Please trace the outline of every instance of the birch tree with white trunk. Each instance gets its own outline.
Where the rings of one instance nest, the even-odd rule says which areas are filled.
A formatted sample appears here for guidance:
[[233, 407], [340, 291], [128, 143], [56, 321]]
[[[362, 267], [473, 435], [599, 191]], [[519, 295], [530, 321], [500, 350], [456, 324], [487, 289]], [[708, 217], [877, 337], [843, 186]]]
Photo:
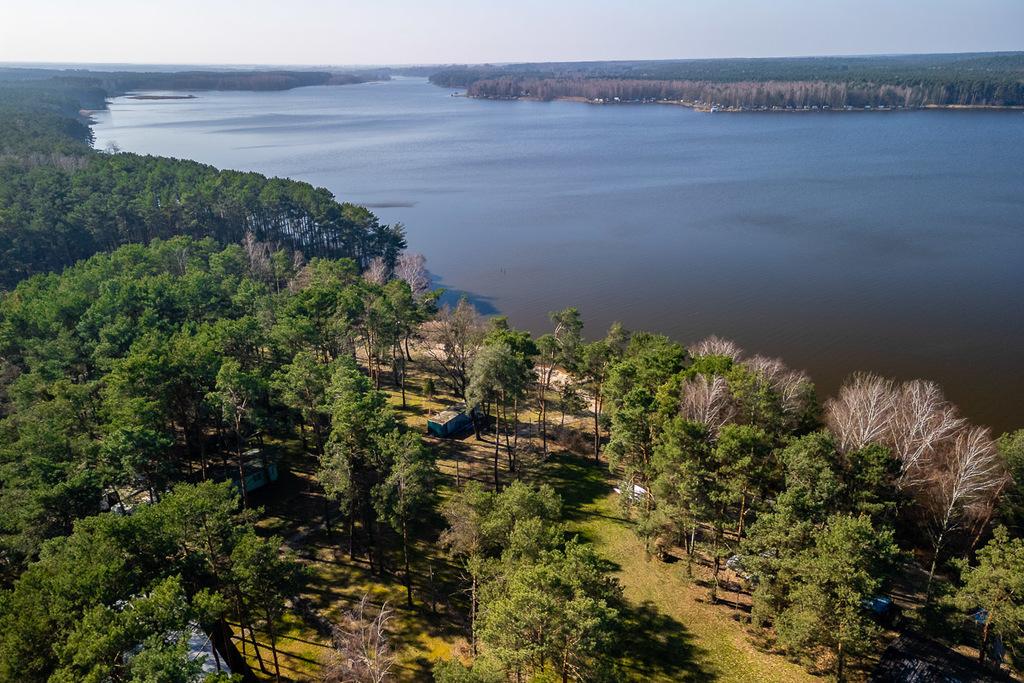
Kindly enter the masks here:
[[1003, 485], [1008, 474], [988, 428], [973, 427], [960, 430], [954, 439], [947, 441], [941, 452], [930, 480], [923, 485], [922, 500], [928, 533], [932, 542], [933, 557], [928, 577], [927, 594], [930, 598], [932, 583], [940, 556], [951, 535], [962, 528], [971, 519], [983, 513], [984, 507]]
[[736, 416], [737, 408], [725, 378], [717, 375], [710, 377], [699, 375], [688, 379], [683, 383], [680, 410], [682, 416], [686, 419], [706, 426], [713, 436], [717, 436], [718, 432]]
[[895, 391], [892, 380], [866, 373], [859, 373], [852, 376], [841, 388], [837, 396], [826, 402], [826, 423], [836, 439], [840, 449], [844, 451], [856, 450], [872, 443], [888, 443], [895, 407], [894, 395]]
[[743, 351], [735, 342], [716, 336], [710, 336], [689, 347], [688, 351], [693, 358], [712, 355], [728, 357], [738, 361], [743, 355]]
[[430, 291], [431, 277], [426, 265], [426, 258], [420, 253], [404, 253], [398, 258], [394, 270], [394, 276], [404, 281], [409, 285], [414, 297], [418, 298]]
[[363, 278], [369, 283], [380, 285], [387, 283], [391, 276], [391, 272], [386, 261], [380, 257], [375, 257], [369, 263], [363, 273]]

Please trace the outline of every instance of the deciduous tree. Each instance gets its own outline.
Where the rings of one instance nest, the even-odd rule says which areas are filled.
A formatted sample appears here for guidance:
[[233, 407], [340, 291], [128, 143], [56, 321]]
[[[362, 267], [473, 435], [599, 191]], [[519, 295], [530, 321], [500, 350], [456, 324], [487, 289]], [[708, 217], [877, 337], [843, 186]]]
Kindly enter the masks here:
[[393, 672], [397, 659], [388, 629], [394, 613], [385, 602], [377, 609], [365, 594], [356, 607], [346, 613], [344, 617], [345, 623], [335, 628], [332, 650], [327, 657], [322, 678], [323, 683], [383, 683], [394, 679]]
[[427, 355], [433, 360], [435, 371], [456, 397], [465, 400], [470, 378], [470, 374], [476, 354], [486, 334], [486, 329], [482, 318], [474, 306], [463, 297], [454, 309], [447, 306], [442, 307], [435, 318], [427, 327], [425, 337]]

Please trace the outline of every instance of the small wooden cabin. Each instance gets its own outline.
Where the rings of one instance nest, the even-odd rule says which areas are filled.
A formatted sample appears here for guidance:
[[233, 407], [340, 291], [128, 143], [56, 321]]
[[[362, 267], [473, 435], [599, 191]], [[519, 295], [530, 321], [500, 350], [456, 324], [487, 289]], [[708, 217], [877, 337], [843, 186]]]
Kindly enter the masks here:
[[471, 418], [463, 408], [459, 406], [446, 409], [428, 418], [427, 423], [427, 430], [429, 434], [441, 438], [446, 438], [454, 436], [468, 429], [472, 423]]
[[[278, 479], [278, 469], [276, 460], [259, 449], [253, 449], [245, 453], [246, 460], [244, 461], [242, 470], [244, 475], [245, 491], [250, 492], [261, 488]], [[238, 474], [237, 470], [232, 474], [232, 479], [238, 486]]]

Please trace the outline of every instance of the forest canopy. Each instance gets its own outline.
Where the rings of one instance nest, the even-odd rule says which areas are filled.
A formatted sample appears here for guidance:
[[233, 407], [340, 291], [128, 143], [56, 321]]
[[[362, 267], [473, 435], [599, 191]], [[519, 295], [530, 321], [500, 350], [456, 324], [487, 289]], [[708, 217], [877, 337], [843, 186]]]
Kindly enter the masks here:
[[541, 99], [576, 97], [597, 100], [643, 101], [647, 100], [704, 103], [736, 108], [785, 107], [842, 107], [1024, 106], [1024, 53], [993, 53], [985, 54], [723, 59], [455, 66], [438, 69], [429, 79], [438, 86], [466, 88], [470, 96], [500, 99], [526, 97]]
[[[124, 78], [114, 84], [60, 79], [0, 82], [0, 209], [0, 287], [9, 288], [31, 274], [61, 269], [99, 251], [183, 234], [198, 238], [209, 236], [224, 244], [240, 242], [246, 234], [311, 257], [351, 258], [362, 268], [377, 257], [392, 265], [405, 244], [401, 225], [384, 225], [367, 209], [338, 201], [328, 190], [292, 180], [219, 169], [187, 160], [92, 150], [92, 133], [77, 113], [82, 108], [103, 106], [110, 87], [125, 87]], [[141, 74], [135, 82], [146, 83], [147, 74]], [[162, 79], [179, 75], [155, 74]]]
[[[790, 667], [777, 652], [840, 681], [864, 678], [894, 634], [976, 649], [977, 670], [1024, 667], [1024, 429], [1000, 436], [967, 421], [934, 382], [856, 374], [823, 403], [808, 374], [714, 336], [689, 344], [614, 324], [602, 338], [588, 338], [576, 307], [552, 312], [547, 335], [516, 329], [502, 315], [486, 319], [466, 300], [440, 307], [423, 255], [405, 254], [403, 229], [307, 184], [165, 158], [96, 150], [80, 108], [104, 105], [103, 84], [25, 78], [0, 84], [6, 115], [0, 121], [0, 474], [0, 680], [218, 683], [252, 679], [385, 682], [411, 675], [444, 682], [676, 680]], [[463, 419], [462, 434], [422, 436], [423, 423], [454, 413]], [[216, 644], [209, 654], [194, 652], [191, 635]], [[634, 72], [617, 85], [662, 83]], [[747, 80], [715, 82], [742, 92]], [[906, 72], [926, 66], [908, 57]]]
[[0, 80], [25, 82], [55, 80], [66, 84], [96, 87], [113, 96], [136, 90], [283, 90], [306, 86], [351, 84], [388, 78], [382, 71], [366, 70], [353, 73], [342, 73], [326, 71], [247, 70], [136, 71], [107, 71], [83, 69], [21, 68], [0, 68]]

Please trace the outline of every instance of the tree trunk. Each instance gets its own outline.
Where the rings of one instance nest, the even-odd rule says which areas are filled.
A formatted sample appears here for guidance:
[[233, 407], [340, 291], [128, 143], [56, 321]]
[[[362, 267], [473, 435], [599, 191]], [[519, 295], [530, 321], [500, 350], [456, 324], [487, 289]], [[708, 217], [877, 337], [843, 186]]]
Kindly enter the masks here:
[[540, 422], [542, 441], [542, 450], [545, 460], [548, 456], [547, 433], [547, 421], [546, 417], [547, 409], [547, 398], [546, 394], [550, 387], [551, 377], [553, 369], [553, 362], [548, 368], [545, 378], [540, 390]]
[[741, 494], [741, 501], [737, 531], [738, 537], [742, 538], [743, 533], [744, 529], [744, 519], [746, 511], [746, 493]]
[[939, 534], [939, 535], [934, 546], [934, 553], [930, 568], [926, 585], [926, 605], [930, 604], [932, 593], [932, 585], [937, 566], [937, 562], [944, 538], [944, 532]]
[[239, 486], [241, 490], [242, 497], [243, 509], [248, 509], [248, 505], [247, 488], [244, 475], [243, 452], [242, 440], [240, 427], [236, 427], [236, 448], [239, 479]]
[[710, 593], [710, 600], [712, 604], [716, 604], [717, 600], [721, 562], [719, 549], [720, 535], [719, 531], [716, 527], [715, 534], [715, 538], [713, 547], [714, 561], [713, 581]]
[[472, 423], [475, 439], [478, 441], [482, 440], [481, 428], [479, 422], [477, 412], [475, 408], [470, 408], [470, 418]]
[[982, 638], [979, 650], [979, 656], [978, 658], [979, 664], [984, 664], [986, 660], [990, 635], [990, 627], [992, 619], [992, 612], [990, 611], [986, 615], [986, 620], [983, 626]]
[[275, 681], [280, 682], [280, 669], [277, 650], [276, 647], [276, 635], [272, 616], [268, 611], [266, 615], [268, 632], [270, 639], [272, 653], [275, 669]]
[[518, 413], [518, 398], [513, 398], [513, 441], [511, 455], [512, 453], [512, 463], [514, 468], [517, 460], [518, 440], [518, 428], [519, 424]]
[[[371, 573], [384, 576], [383, 554], [378, 533], [376, 526], [376, 522], [369, 519], [368, 511], [364, 516], [364, 525], [367, 530], [368, 541], [367, 546], [367, 555], [369, 560]], [[375, 566], [375, 558], [376, 560], [376, 569]]]
[[204, 434], [200, 433], [199, 440], [200, 459], [202, 471], [202, 481], [207, 481], [207, 468], [208, 466], [206, 454], [206, 439]]
[[500, 442], [499, 423], [500, 423], [498, 410], [496, 408], [495, 413], [495, 430], [494, 428], [495, 445], [493, 457], [493, 465], [495, 493], [500, 493], [499, 466], [499, 456]]
[[405, 582], [407, 593], [407, 604], [410, 608], [413, 607], [413, 599], [411, 585], [411, 580], [410, 563], [408, 545], [408, 535], [407, 522], [403, 520], [402, 526]]
[[542, 451], [544, 459], [548, 457], [547, 434], [546, 405], [546, 399], [542, 397], [541, 401], [539, 419], [539, 424], [542, 440]]
[[473, 574], [471, 585], [471, 649], [473, 657], [477, 657], [476, 623], [477, 605], [477, 577]]
[[249, 637], [253, 639], [253, 650], [256, 654], [256, 660], [259, 661], [259, 670], [265, 674], [266, 672], [266, 666], [263, 662], [263, 656], [259, 650], [259, 644], [256, 640], [256, 631], [253, 630], [252, 623], [249, 626]]
[[355, 526], [355, 499], [350, 497], [349, 505], [348, 526], [349, 557], [354, 563], [355, 557], [355, 548], [354, 544]]
[[1005, 478], [993, 495], [991, 502], [989, 504], [987, 512], [982, 522], [974, 535], [969, 551], [973, 554], [977, 544], [991, 520], [996, 508], [996, 502], [1000, 500], [1008, 479]]
[[244, 626], [240, 625], [240, 633], [242, 645], [242, 655], [243, 659], [247, 659], [248, 656], [247, 651], [247, 639], [246, 641]]
[[403, 359], [402, 364], [400, 379], [400, 385], [402, 400], [402, 408], [405, 409], [407, 408], [406, 390], [406, 371], [405, 362]]
[[506, 398], [503, 394], [501, 404], [501, 408], [503, 427], [502, 431], [504, 436], [506, 452], [510, 465], [509, 469], [511, 470], [512, 447], [509, 435], [509, 424], [506, 401]]
[[392, 348], [392, 361], [393, 377], [394, 383], [400, 387], [402, 399], [402, 409], [407, 408], [405, 388], [405, 379], [404, 356], [399, 342], [396, 341]]

